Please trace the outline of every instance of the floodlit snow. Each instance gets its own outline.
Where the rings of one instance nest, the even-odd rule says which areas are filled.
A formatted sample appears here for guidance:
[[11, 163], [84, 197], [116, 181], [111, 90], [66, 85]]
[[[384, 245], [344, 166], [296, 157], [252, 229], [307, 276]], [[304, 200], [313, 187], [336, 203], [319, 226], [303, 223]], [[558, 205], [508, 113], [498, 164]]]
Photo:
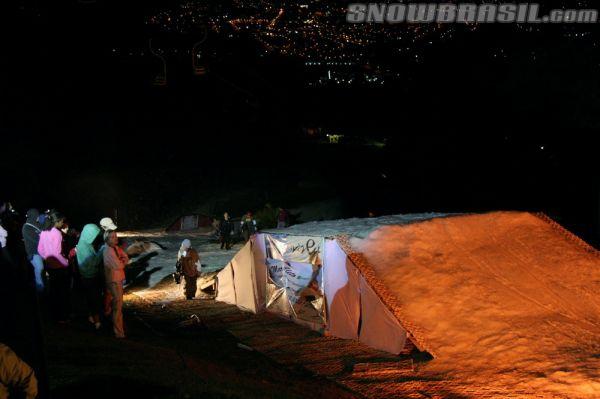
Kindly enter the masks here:
[[[540, 218], [527, 213], [498, 212], [488, 214], [463, 216], [439, 214], [400, 215], [375, 218], [314, 222], [266, 232], [331, 237], [341, 234], [352, 235], [351, 245], [358, 251], [362, 252], [378, 277], [396, 297], [403, 310], [405, 318], [420, 329], [424, 340], [435, 356], [434, 360], [418, 366], [420, 373], [431, 374], [431, 378], [455, 381], [472, 388], [506, 392], [506, 397], [600, 398], [600, 257], [583, 249]], [[151, 291], [164, 279], [170, 279], [179, 246], [183, 238], [190, 238], [202, 258], [203, 272], [215, 271], [225, 266], [242, 246], [238, 243], [231, 251], [220, 251], [218, 243], [199, 233], [166, 233], [162, 231], [146, 231], [123, 234], [129, 239], [143, 238], [167, 247], [150, 260], [148, 284], [140, 290], [141, 294]], [[181, 287], [175, 287], [170, 298], [181, 297]]]
[[400, 226], [379, 227], [363, 239], [353, 238], [352, 246], [362, 252], [381, 279], [403, 307], [406, 318], [424, 331], [424, 338], [437, 358], [423, 366], [424, 371], [462, 381], [475, 387], [492, 387], [506, 390], [507, 394], [529, 397], [531, 392], [547, 397], [551, 395], [567, 398], [600, 398], [600, 257], [584, 250], [541, 219], [528, 213], [499, 212], [488, 214], [448, 217]]
[[[231, 250], [220, 250], [220, 244], [204, 233], [192, 232], [166, 232], [161, 230], [138, 231], [122, 232], [118, 235], [125, 238], [130, 246], [137, 240], [148, 243], [150, 248], [155, 252], [155, 256], [151, 257], [146, 268], [145, 275], [141, 276], [144, 280], [143, 287], [136, 290], [140, 292], [154, 289], [159, 283], [167, 279], [172, 279], [171, 275], [174, 271], [178, 251], [182, 241], [187, 238], [191, 240], [193, 246], [199, 253], [202, 265], [202, 273], [214, 272], [226, 266], [241, 248], [242, 244], [235, 244]], [[174, 287], [179, 295], [181, 287]], [[155, 243], [160, 244], [164, 249], [160, 248]], [[136, 286], [140, 284], [133, 282]]]
[[314, 236], [332, 237], [343, 234], [356, 237], [364, 238], [368, 236], [370, 232], [383, 226], [394, 225], [405, 225], [428, 220], [434, 218], [448, 216], [448, 214], [436, 213], [423, 213], [419, 214], [393, 215], [373, 218], [355, 218], [336, 220], [310, 222], [296, 225], [283, 229], [275, 229], [263, 230], [263, 232], [275, 234], [284, 234]]

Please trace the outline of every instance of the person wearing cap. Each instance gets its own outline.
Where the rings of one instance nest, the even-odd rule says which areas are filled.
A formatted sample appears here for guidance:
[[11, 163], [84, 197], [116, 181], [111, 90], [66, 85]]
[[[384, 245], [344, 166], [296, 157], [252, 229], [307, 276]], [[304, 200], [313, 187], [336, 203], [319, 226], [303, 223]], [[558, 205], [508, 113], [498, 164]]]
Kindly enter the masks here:
[[114, 231], [118, 229], [117, 225], [115, 224], [111, 218], [107, 217], [101, 219], [99, 224], [103, 231]]
[[199, 268], [201, 268], [200, 259], [199, 255], [196, 250], [192, 248], [191, 243], [189, 239], [184, 239], [178, 253], [178, 261], [181, 266], [181, 273], [183, 274], [185, 282], [184, 287], [184, 294], [187, 300], [191, 300], [195, 297], [197, 289], [197, 279], [200, 275]]
[[118, 245], [118, 239], [116, 231], [105, 231], [104, 236], [105, 246], [103, 252], [103, 256], [106, 286], [111, 295], [112, 301], [112, 315], [113, 329], [114, 333], [117, 338], [125, 338], [123, 323], [122, 307], [123, 301], [123, 282], [125, 279], [125, 268], [129, 260], [127, 255]]
[[[103, 312], [105, 317], [109, 317], [112, 312], [111, 309], [112, 297], [110, 292], [107, 287], [104, 294], [103, 307]], [[103, 232], [116, 231], [118, 228], [111, 218], [105, 217], [100, 220], [99, 224]], [[107, 244], [103, 244], [99, 249], [99, 253], [102, 254]]]

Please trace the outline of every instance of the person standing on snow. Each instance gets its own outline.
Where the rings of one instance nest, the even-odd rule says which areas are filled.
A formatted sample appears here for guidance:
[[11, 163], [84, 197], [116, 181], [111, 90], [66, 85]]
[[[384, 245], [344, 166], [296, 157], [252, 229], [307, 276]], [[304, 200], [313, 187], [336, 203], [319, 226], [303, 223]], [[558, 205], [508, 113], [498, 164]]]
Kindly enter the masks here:
[[277, 223], [277, 227], [278, 229], [282, 228], [286, 228], [288, 226], [289, 220], [288, 212], [284, 209], [283, 208], [279, 208], [278, 218]]
[[38, 247], [41, 230], [41, 226], [39, 222], [39, 211], [36, 209], [28, 209], [26, 216], [26, 222], [22, 228], [22, 234], [27, 257], [34, 269], [35, 283], [37, 292], [41, 294], [44, 290], [44, 284], [43, 277], [44, 265], [42, 257], [38, 254]]
[[[100, 220], [99, 224], [104, 234], [107, 232], [116, 231], [118, 228], [111, 218], [105, 217]], [[112, 297], [107, 287], [104, 294], [103, 311], [105, 317], [109, 317], [112, 313], [111, 309]], [[106, 244], [104, 244], [99, 248], [99, 253], [102, 255], [104, 251]], [[104, 286], [108, 287], [107, 285]]]
[[88, 319], [94, 326], [97, 331], [101, 326], [100, 319], [100, 314], [102, 303], [103, 284], [102, 273], [102, 254], [94, 248], [94, 243], [100, 235], [100, 228], [94, 224], [86, 224], [83, 229], [76, 247], [76, 255], [79, 272], [86, 299], [88, 310]]
[[185, 282], [184, 289], [184, 295], [189, 301], [195, 297], [197, 289], [197, 279], [200, 275], [199, 269], [201, 268], [200, 257], [196, 250], [192, 248], [191, 243], [189, 239], [184, 239], [178, 253], [177, 259], [181, 269], [181, 273], [183, 274]]
[[105, 217], [100, 220], [100, 226], [104, 232], [109, 231], [116, 231], [118, 228], [111, 218]]
[[63, 255], [63, 233], [61, 232], [66, 218], [60, 213], [55, 211], [50, 215], [51, 229], [40, 232], [40, 237], [38, 245], [38, 253], [44, 260], [44, 264], [49, 276], [49, 285], [50, 301], [55, 319], [60, 322], [64, 322], [68, 320], [70, 309], [70, 276], [68, 259]]
[[123, 282], [125, 279], [125, 274], [124, 270], [129, 260], [127, 255], [118, 245], [118, 240], [117, 233], [113, 231], [106, 231], [104, 235], [105, 246], [103, 252], [103, 257], [105, 277], [105, 283], [108, 291], [110, 292], [112, 300], [112, 315], [113, 329], [114, 333], [117, 338], [125, 338], [123, 323], [122, 307], [123, 301]]
[[250, 238], [257, 230], [257, 224], [255, 219], [254, 219], [251, 211], [248, 211], [242, 219], [241, 224], [241, 228], [242, 232], [245, 242], [248, 242]]
[[225, 212], [220, 222], [219, 226], [221, 245], [221, 249], [229, 250], [231, 247], [231, 234], [233, 226], [230, 220], [228, 212]]

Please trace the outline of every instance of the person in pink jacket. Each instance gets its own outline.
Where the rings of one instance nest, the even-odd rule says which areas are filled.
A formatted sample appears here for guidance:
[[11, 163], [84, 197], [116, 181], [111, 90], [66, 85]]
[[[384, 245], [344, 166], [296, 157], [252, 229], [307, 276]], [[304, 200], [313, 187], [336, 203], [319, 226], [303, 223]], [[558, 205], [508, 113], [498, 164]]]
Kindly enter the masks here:
[[61, 231], [65, 222], [65, 217], [60, 213], [55, 211], [50, 216], [50, 229], [41, 231], [38, 246], [38, 252], [44, 261], [44, 267], [48, 274], [49, 278], [49, 296], [52, 313], [55, 319], [60, 322], [67, 322], [70, 310], [70, 277], [69, 263], [63, 252], [63, 235]]
[[114, 333], [117, 338], [125, 338], [123, 323], [122, 309], [123, 299], [123, 282], [125, 279], [125, 268], [129, 260], [127, 255], [118, 245], [118, 240], [117, 233], [113, 231], [106, 231], [104, 237], [106, 245], [103, 250], [103, 255], [105, 278], [106, 286], [112, 297], [112, 315], [113, 329]]

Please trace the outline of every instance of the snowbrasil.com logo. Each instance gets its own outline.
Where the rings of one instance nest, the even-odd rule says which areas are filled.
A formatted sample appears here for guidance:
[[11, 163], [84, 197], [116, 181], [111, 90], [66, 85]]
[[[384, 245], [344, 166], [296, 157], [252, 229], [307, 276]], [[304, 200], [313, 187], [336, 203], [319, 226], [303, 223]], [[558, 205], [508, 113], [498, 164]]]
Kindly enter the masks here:
[[503, 4], [443, 3], [353, 3], [348, 5], [346, 18], [348, 22], [355, 23], [455, 23], [581, 23], [598, 23], [598, 9], [554, 9], [544, 16], [540, 16], [540, 3], [507, 3]]

